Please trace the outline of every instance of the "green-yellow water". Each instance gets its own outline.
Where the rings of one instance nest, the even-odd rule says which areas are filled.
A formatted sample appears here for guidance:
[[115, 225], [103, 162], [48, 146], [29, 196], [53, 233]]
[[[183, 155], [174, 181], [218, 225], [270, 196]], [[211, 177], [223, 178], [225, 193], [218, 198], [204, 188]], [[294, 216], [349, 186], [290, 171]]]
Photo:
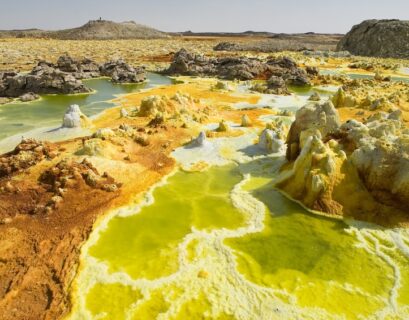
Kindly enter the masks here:
[[[213, 168], [201, 173], [179, 172], [170, 178], [167, 184], [156, 189], [153, 194], [155, 201], [135, 215], [112, 218], [87, 250], [86, 257], [73, 297], [74, 307], [70, 319], [315, 319], [407, 319], [409, 298], [409, 269], [407, 252], [398, 249], [393, 239], [395, 231], [387, 231], [372, 227], [352, 228], [340, 221], [313, 215], [272, 188], [269, 183], [271, 176], [270, 160], [260, 160], [251, 164]], [[253, 176], [241, 187], [241, 192], [246, 192], [265, 205], [265, 210], [253, 213], [240, 210], [233, 206], [234, 188], [249, 171]], [[254, 229], [254, 217], [257, 213], [262, 215], [263, 227], [259, 230]], [[408, 245], [408, 240], [404, 236], [402, 243]]]
[[154, 194], [155, 202], [150, 206], [144, 208], [139, 214], [124, 218], [115, 218], [110, 221], [108, 230], [102, 234], [97, 244], [90, 249], [90, 254], [100, 260], [107, 261], [111, 272], [124, 271], [134, 278], [140, 278], [153, 279], [170, 275], [178, 270], [178, 252], [177, 247], [184, 237], [191, 232], [192, 227], [205, 230], [215, 228], [236, 228], [244, 223], [243, 215], [230, 204], [229, 199], [230, 184], [238, 183], [241, 178], [238, 172], [218, 168], [213, 170], [213, 177], [208, 177], [208, 173], [200, 173], [192, 174], [180, 172], [169, 179], [169, 185], [157, 189]]
[[61, 124], [63, 116], [68, 106], [72, 104], [78, 104], [81, 108], [82, 112], [88, 116], [96, 115], [105, 109], [113, 106], [113, 104], [106, 102], [114, 98], [116, 95], [129, 93], [159, 85], [165, 85], [173, 83], [170, 78], [149, 72], [148, 77], [148, 82], [141, 84], [114, 84], [107, 79], [98, 79], [84, 80], [84, 84], [95, 91], [94, 93], [73, 95], [43, 95], [40, 100], [28, 103], [16, 102], [0, 106], [0, 140], [16, 134], [23, 134], [28, 131], [38, 128], [44, 127], [57, 126]]

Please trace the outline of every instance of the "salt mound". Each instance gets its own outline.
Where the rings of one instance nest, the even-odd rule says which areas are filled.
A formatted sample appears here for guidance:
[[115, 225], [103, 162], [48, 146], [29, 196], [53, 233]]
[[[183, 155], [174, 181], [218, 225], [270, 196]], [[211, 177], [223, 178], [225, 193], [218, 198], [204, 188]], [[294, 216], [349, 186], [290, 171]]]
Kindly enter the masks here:
[[252, 124], [250, 119], [247, 115], [243, 115], [241, 121], [241, 126], [244, 127], [250, 127]]
[[197, 147], [202, 147], [209, 144], [209, 142], [207, 140], [206, 133], [202, 131], [198, 136], [197, 138], [192, 141], [191, 145]]
[[180, 115], [182, 113], [190, 113], [196, 109], [197, 109], [195, 102], [189, 95], [185, 95], [180, 93], [177, 93], [172, 97], [156, 95], [145, 97], [141, 102], [140, 108], [137, 116], [148, 117], [153, 117], [157, 115], [174, 116]]
[[62, 126], [65, 128], [80, 128], [81, 126], [81, 118], [86, 116], [82, 114], [82, 113], [78, 105], [74, 104], [69, 106], [63, 118], [63, 122]]
[[262, 132], [259, 139], [258, 146], [263, 149], [270, 153], [274, 153], [283, 152], [285, 149], [285, 143], [282, 139], [281, 141], [279, 134], [275, 131], [270, 129], [265, 128]]

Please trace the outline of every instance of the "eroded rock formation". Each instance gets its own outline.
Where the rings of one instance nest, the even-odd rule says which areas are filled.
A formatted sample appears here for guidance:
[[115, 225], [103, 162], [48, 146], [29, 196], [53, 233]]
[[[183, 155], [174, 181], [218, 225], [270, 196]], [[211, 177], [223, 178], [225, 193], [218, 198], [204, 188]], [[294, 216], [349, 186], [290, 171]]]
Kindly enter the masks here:
[[78, 79], [85, 79], [99, 77], [100, 75], [100, 67], [97, 63], [90, 59], [86, 58], [80, 61], [76, 60], [71, 57], [67, 55], [63, 55], [57, 60], [56, 67], [60, 70], [64, 72], [71, 73]]
[[321, 104], [308, 104], [297, 111], [296, 118], [291, 127], [286, 142], [288, 146], [287, 151], [287, 159], [290, 161], [295, 160], [298, 156], [303, 145], [305, 138], [312, 135], [325, 136], [334, 132], [339, 128], [340, 124], [339, 116], [333, 104], [329, 101]]
[[112, 81], [118, 83], [137, 83], [142, 82], [146, 80], [146, 74], [145, 69], [141, 67], [135, 68], [129, 65], [122, 59], [111, 61], [106, 63], [101, 66], [100, 71], [102, 76], [107, 76], [111, 77]]
[[0, 157], [0, 178], [26, 169], [36, 164], [46, 158], [51, 158], [55, 157], [55, 146], [49, 143], [41, 142], [37, 141], [33, 139], [26, 139], [21, 141], [21, 143], [16, 146], [14, 150]]
[[40, 62], [29, 74], [6, 73], [0, 74], [0, 96], [9, 97], [18, 97], [29, 92], [39, 94], [54, 94], [59, 93], [66, 94], [91, 92], [91, 90], [84, 86], [84, 85], [81, 81], [76, 79], [73, 75], [56, 69], [52, 64], [45, 62]]
[[409, 168], [409, 131], [401, 121], [397, 113], [381, 114], [368, 118], [364, 123], [354, 120], [349, 120], [341, 125], [337, 111], [329, 101], [322, 104], [309, 104], [298, 111], [287, 138], [287, 156], [291, 166], [286, 165], [276, 182], [277, 186], [295, 199], [300, 201], [309, 208], [327, 213], [346, 216], [387, 225], [395, 225], [408, 222], [409, 196], [409, 178], [407, 173]]

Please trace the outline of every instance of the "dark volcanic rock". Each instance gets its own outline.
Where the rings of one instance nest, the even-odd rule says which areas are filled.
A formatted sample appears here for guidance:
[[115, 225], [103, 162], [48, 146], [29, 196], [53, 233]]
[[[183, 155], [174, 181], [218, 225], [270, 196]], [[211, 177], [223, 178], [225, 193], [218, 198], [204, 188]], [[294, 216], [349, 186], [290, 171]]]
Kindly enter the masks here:
[[379, 57], [404, 58], [409, 58], [409, 21], [391, 20], [367, 20], [359, 24], [354, 26], [351, 30], [339, 43], [336, 50], [347, 50], [355, 55]]
[[100, 76], [100, 66], [95, 62], [91, 60], [86, 58], [81, 61], [76, 60], [67, 55], [63, 55], [58, 59], [56, 67], [60, 70], [64, 72], [71, 73], [78, 79], [86, 79], [98, 77]]
[[78, 72], [79, 70], [78, 62], [69, 56], [67, 55], [63, 55], [62, 57], [61, 55], [57, 61], [57, 66], [61, 71], [66, 72]]
[[134, 68], [127, 64], [121, 59], [109, 62], [101, 66], [89, 59], [76, 60], [67, 55], [60, 57], [55, 65], [45, 61], [40, 61], [36, 67], [28, 74], [20, 74], [13, 72], [0, 72], [0, 97], [19, 97], [23, 101], [30, 101], [38, 98], [37, 94], [64, 94], [85, 93], [92, 91], [84, 85], [80, 80], [103, 76], [107, 76], [111, 77], [113, 82], [124, 83], [138, 83], [146, 80], [146, 73], [143, 67]]
[[241, 51], [241, 47], [237, 44], [229, 42], [222, 42], [218, 44], [212, 49], [215, 51]]
[[143, 67], [139, 67], [135, 68], [129, 65], [122, 59], [117, 60], [108, 62], [101, 66], [100, 69], [101, 75], [111, 77], [113, 82], [120, 83], [137, 83], [142, 82], [146, 80], [146, 72]]
[[313, 76], [318, 76], [319, 74], [319, 69], [317, 67], [307, 66], [306, 69], [307, 74]]
[[284, 88], [285, 86], [285, 81], [280, 77], [275, 76], [271, 76], [269, 80], [267, 82], [268, 87], [272, 89], [280, 88]]
[[195, 54], [189, 52], [184, 49], [182, 49], [176, 53], [170, 66], [165, 72], [166, 73], [172, 75], [186, 75], [190, 76], [209, 75], [217, 75], [217, 70], [216, 66], [217, 64], [217, 59], [205, 57], [204, 55]]
[[308, 74], [305, 71], [297, 67], [296, 63], [290, 58], [286, 58], [270, 59], [266, 61], [244, 57], [231, 57], [217, 58], [207, 57], [203, 55], [191, 53], [182, 48], [180, 51], [175, 54], [173, 61], [170, 66], [165, 72], [166, 74], [175, 75], [204, 76], [217, 77], [230, 80], [236, 79], [241, 80], [264, 79], [268, 79], [272, 76], [276, 76], [282, 78], [287, 84], [298, 85], [304, 85], [309, 84]]
[[56, 94], [61, 93], [66, 94], [91, 92], [91, 90], [84, 86], [82, 82], [78, 80], [71, 74], [56, 69], [52, 64], [45, 62], [41, 62], [28, 74], [24, 74], [4, 73], [0, 81], [0, 96], [7, 97], [18, 97], [30, 92], [37, 94]]
[[253, 80], [251, 79], [259, 78], [263, 79], [268, 77], [268, 66], [264, 63], [257, 59], [252, 59], [240, 57], [228, 57], [226, 58], [222, 58], [217, 61], [217, 76], [226, 79]]
[[268, 72], [273, 76], [280, 77], [288, 84], [298, 86], [305, 86], [310, 84], [309, 80], [308, 75], [305, 70], [299, 68], [293, 59], [286, 57], [282, 57], [284, 58], [271, 59], [266, 62], [269, 67]]

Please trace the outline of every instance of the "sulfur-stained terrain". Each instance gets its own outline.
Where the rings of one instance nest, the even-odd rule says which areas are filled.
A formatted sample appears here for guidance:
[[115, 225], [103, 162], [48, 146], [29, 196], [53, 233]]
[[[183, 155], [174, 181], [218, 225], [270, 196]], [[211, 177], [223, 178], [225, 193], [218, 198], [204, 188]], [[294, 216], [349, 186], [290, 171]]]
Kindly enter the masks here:
[[[150, 40], [87, 41], [32, 39], [0, 39], [0, 70], [30, 71], [43, 59], [53, 64], [64, 54], [79, 60], [87, 58], [100, 64], [119, 58], [134, 68], [145, 67], [147, 82], [136, 85], [114, 84], [116, 77], [83, 80], [91, 89], [78, 95], [42, 95], [38, 101], [24, 102], [9, 99], [0, 108], [0, 120], [20, 116], [22, 121], [3, 129], [0, 148], [4, 154], [0, 156], [0, 319], [295, 319], [405, 319], [409, 316], [408, 221], [409, 64], [404, 60], [359, 57], [313, 51], [298, 52], [216, 51], [212, 49], [223, 40], [216, 37], [175, 37]], [[35, 115], [34, 108], [46, 108], [45, 121]], [[40, 123], [30, 127], [25, 121]], [[246, 39], [228, 39], [237, 43]]]

